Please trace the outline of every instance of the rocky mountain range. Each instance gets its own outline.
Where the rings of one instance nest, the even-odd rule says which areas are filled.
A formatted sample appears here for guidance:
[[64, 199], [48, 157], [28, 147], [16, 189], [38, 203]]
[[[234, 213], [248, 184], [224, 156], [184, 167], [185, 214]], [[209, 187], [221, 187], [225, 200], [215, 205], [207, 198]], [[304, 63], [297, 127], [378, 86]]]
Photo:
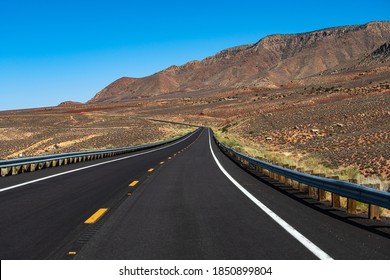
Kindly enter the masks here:
[[[282, 35], [270, 35], [253, 44], [245, 45], [223, 50], [215, 55], [199, 61], [192, 61], [180, 66], [172, 66], [162, 71], [143, 78], [131, 78], [125, 77], [118, 79], [96, 94], [88, 103], [90, 104], [107, 103], [127, 101], [136, 98], [165, 95], [175, 93], [183, 93], [204, 91], [216, 89], [222, 90], [251, 88], [256, 90], [281, 88], [293, 85], [303, 86], [333, 83], [339, 80], [352, 79], [348, 74], [358, 69], [368, 73], [374, 66], [376, 75], [390, 73], [389, 49], [390, 45], [390, 21], [382, 21], [358, 25], [331, 28], [305, 33]], [[336, 78], [334, 74], [338, 74]]]

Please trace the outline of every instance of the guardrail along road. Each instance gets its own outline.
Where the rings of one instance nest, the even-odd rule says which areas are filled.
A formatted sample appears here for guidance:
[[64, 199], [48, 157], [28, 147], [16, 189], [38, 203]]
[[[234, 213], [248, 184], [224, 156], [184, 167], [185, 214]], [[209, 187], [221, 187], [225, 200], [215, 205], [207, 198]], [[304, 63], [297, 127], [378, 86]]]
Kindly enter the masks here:
[[288, 188], [272, 185], [242, 169], [225, 155], [214, 142], [210, 130], [201, 128], [193, 134], [170, 144], [124, 155], [64, 166], [0, 178], [0, 259], [209, 259], [390, 259], [389, 225], [379, 221], [345, 215], [340, 210], [329, 207]]

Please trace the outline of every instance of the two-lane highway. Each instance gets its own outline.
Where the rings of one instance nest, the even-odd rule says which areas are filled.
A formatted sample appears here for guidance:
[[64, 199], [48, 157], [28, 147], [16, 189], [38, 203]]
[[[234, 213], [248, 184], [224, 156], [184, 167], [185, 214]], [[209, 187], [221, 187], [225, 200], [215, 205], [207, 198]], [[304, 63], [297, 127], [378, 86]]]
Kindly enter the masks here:
[[[256, 178], [240, 168], [222, 153], [212, 140], [210, 130], [202, 129], [187, 139], [173, 145], [135, 156], [36, 182], [0, 193], [1, 228], [0, 245], [1, 259], [26, 258], [125, 259], [368, 259], [390, 259], [390, 237], [385, 231], [377, 231], [369, 227], [357, 226], [349, 220], [335, 217], [317, 209], [302, 200], [292, 197]], [[55, 169], [12, 177], [12, 180], [31, 180], [50, 175], [43, 172], [58, 173]], [[97, 218], [97, 223], [83, 224], [88, 217]], [[100, 209], [100, 213], [108, 209], [100, 220], [93, 214]], [[0, 179], [2, 186], [19, 183]]]
[[148, 170], [189, 145], [198, 137], [199, 131], [193, 135], [177, 142], [164, 146], [121, 156], [63, 166], [15, 176], [0, 178], [0, 259], [43, 259], [57, 257], [56, 254], [61, 252], [62, 247], [75, 238], [84, 230], [84, 221], [96, 211], [103, 207], [114, 207], [127, 196], [132, 181], [145, 176]]
[[390, 241], [388, 237], [377, 235], [329, 216], [285, 195], [255, 178], [239, 168], [220, 152], [205, 129], [198, 140], [175, 159], [144, 182], [131, 198], [125, 201], [75, 257], [79, 259], [319, 259], [390, 258]]

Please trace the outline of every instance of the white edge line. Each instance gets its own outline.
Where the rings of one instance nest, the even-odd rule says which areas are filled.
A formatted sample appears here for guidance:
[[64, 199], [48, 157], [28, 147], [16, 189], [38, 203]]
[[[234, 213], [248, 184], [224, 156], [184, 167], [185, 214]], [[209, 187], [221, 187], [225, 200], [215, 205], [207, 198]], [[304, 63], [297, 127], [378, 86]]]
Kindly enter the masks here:
[[210, 150], [214, 159], [216, 163], [220, 169], [230, 181], [254, 203], [269, 216], [277, 223], [282, 227], [297, 240], [317, 257], [322, 260], [333, 260], [333, 258], [331, 257], [321, 249], [290, 225], [281, 218], [270, 209], [262, 203], [251, 194], [243, 187], [226, 171], [218, 160], [213, 151], [211, 143], [211, 139], [210, 130], [209, 131], [209, 140]]
[[41, 178], [34, 180], [7, 187], [0, 189], [0, 192], [4, 192], [13, 189], [21, 187], [27, 185], [42, 181], [56, 177], [87, 169], [102, 165], [108, 164], [114, 162], [115, 162], [142, 155], [154, 152], [173, 146], [182, 142], [186, 140], [194, 134], [196, 132], [194, 132], [177, 142], [155, 149], [144, 152], [137, 154], [128, 156], [121, 158], [103, 162], [87, 166], [80, 168], [74, 169], [60, 173]]

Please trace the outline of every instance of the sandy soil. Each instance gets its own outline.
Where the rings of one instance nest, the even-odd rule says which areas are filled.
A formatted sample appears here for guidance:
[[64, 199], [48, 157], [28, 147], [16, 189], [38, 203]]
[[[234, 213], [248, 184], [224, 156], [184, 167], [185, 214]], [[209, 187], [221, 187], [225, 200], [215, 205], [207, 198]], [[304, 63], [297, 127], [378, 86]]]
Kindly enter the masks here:
[[20, 156], [77, 151], [85, 149], [96, 149], [127, 146], [169, 138], [188, 131], [188, 127], [173, 124], [150, 121], [151, 118], [214, 127], [237, 135], [258, 145], [259, 149], [264, 145], [270, 145], [292, 157], [310, 155], [319, 156], [327, 166], [356, 166], [361, 174], [368, 176], [377, 176], [384, 180], [390, 180], [390, 143], [389, 139], [390, 127], [390, 81], [382, 81], [365, 86], [343, 86], [281, 89], [260, 91], [249, 89], [172, 94], [171, 96], [138, 99], [125, 103], [117, 103], [101, 105], [74, 105], [28, 110], [0, 112], [0, 158], [4, 159]]

